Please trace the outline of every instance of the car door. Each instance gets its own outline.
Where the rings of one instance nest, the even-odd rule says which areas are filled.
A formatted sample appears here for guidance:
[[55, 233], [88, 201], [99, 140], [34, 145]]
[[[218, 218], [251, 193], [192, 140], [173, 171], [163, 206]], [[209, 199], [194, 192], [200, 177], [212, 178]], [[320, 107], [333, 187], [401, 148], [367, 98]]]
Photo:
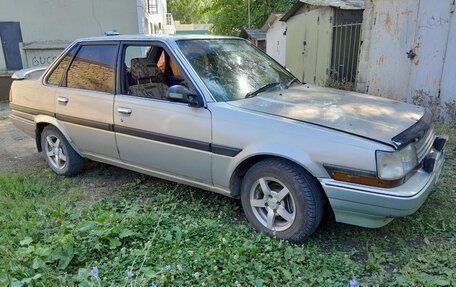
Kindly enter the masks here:
[[[166, 97], [166, 89], [161, 89], [162, 94], [158, 96], [141, 94], [137, 92], [146, 89], [160, 81], [167, 86], [175, 82], [180, 77], [184, 77], [173, 59], [162, 44], [146, 44], [124, 43], [120, 61], [122, 83], [119, 94], [115, 96], [114, 111], [114, 121], [117, 145], [119, 151], [120, 159], [124, 162], [166, 174], [211, 184], [211, 155], [210, 151], [211, 133], [211, 113], [208, 109], [191, 107], [186, 103], [169, 101]], [[134, 63], [145, 62], [148, 68], [156, 69], [156, 74], [145, 71], [140, 72], [135, 70]], [[144, 78], [137, 76], [142, 74]]]
[[113, 128], [113, 108], [115, 88], [115, 75], [118, 47], [118, 43], [113, 42], [109, 43], [91, 43], [81, 44], [67, 69], [60, 88], [56, 92], [56, 117], [63, 125], [72, 140], [83, 155], [114, 159], [119, 159]]

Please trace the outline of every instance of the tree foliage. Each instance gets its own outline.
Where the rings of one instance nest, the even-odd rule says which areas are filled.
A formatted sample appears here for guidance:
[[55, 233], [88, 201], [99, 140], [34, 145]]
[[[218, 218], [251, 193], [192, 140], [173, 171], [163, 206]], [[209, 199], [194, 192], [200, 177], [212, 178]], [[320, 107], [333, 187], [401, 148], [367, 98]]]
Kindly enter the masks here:
[[210, 3], [210, 0], [168, 0], [167, 4], [168, 12], [172, 14], [174, 19], [186, 24], [193, 23], [207, 23], [209, 20], [206, 10]]
[[215, 34], [228, 35], [238, 35], [243, 28], [248, 28], [248, 3], [250, 2], [251, 28], [260, 28], [267, 19], [270, 14], [274, 12], [287, 12], [298, 0], [206, 0], [168, 0], [168, 11], [173, 14], [174, 20], [179, 20], [183, 23], [209, 23], [213, 24], [212, 32]]
[[[213, 34], [232, 35], [238, 35], [243, 28], [248, 28], [248, 0], [213, 0], [209, 6], [204, 10], [208, 13], [210, 21], [213, 25]], [[261, 27], [272, 12], [286, 12], [298, 1], [294, 0], [250, 0], [251, 28], [261, 28]]]

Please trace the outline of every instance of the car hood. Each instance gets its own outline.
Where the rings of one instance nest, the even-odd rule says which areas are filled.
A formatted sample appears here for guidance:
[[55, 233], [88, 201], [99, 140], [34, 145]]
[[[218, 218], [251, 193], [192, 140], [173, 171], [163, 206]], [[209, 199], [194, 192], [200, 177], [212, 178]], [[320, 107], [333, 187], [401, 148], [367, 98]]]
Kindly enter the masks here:
[[392, 138], [396, 136], [416, 123], [424, 114], [425, 110], [417, 106], [387, 99], [358, 93], [304, 84], [299, 86], [276, 92], [263, 93], [255, 97], [237, 101], [228, 102], [229, 104], [240, 108], [318, 125], [371, 139], [392, 145]]

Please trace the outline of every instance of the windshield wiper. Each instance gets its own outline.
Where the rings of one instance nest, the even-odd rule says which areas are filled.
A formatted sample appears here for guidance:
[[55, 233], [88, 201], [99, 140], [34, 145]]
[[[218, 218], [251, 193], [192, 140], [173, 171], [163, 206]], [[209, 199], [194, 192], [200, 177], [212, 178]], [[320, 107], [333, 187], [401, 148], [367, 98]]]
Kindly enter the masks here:
[[249, 98], [253, 97], [266, 90], [281, 84], [280, 82], [272, 82], [274, 83], [269, 83], [265, 85], [254, 91], [250, 92], [246, 94], [245, 98]]
[[297, 78], [293, 78], [292, 80], [287, 83], [286, 88], [288, 89], [292, 84], [296, 82], [300, 82]]

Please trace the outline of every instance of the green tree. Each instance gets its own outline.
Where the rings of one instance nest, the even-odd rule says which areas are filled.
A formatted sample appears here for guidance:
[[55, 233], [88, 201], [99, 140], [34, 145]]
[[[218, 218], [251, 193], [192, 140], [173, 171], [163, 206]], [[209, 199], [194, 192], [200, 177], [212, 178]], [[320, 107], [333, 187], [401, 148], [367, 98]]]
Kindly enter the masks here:
[[209, 20], [213, 25], [213, 34], [230, 35], [238, 35], [243, 28], [248, 28], [248, 2], [250, 1], [251, 28], [261, 28], [261, 27], [272, 12], [287, 12], [298, 0], [216, 0], [212, 0], [210, 4], [207, 8], [203, 9], [203, 14], [206, 14]]
[[188, 24], [191, 23], [208, 23], [209, 19], [207, 14], [205, 12], [211, 1], [209, 0], [168, 0], [167, 4], [168, 12], [172, 13], [174, 20], [178, 20], [182, 23]]

